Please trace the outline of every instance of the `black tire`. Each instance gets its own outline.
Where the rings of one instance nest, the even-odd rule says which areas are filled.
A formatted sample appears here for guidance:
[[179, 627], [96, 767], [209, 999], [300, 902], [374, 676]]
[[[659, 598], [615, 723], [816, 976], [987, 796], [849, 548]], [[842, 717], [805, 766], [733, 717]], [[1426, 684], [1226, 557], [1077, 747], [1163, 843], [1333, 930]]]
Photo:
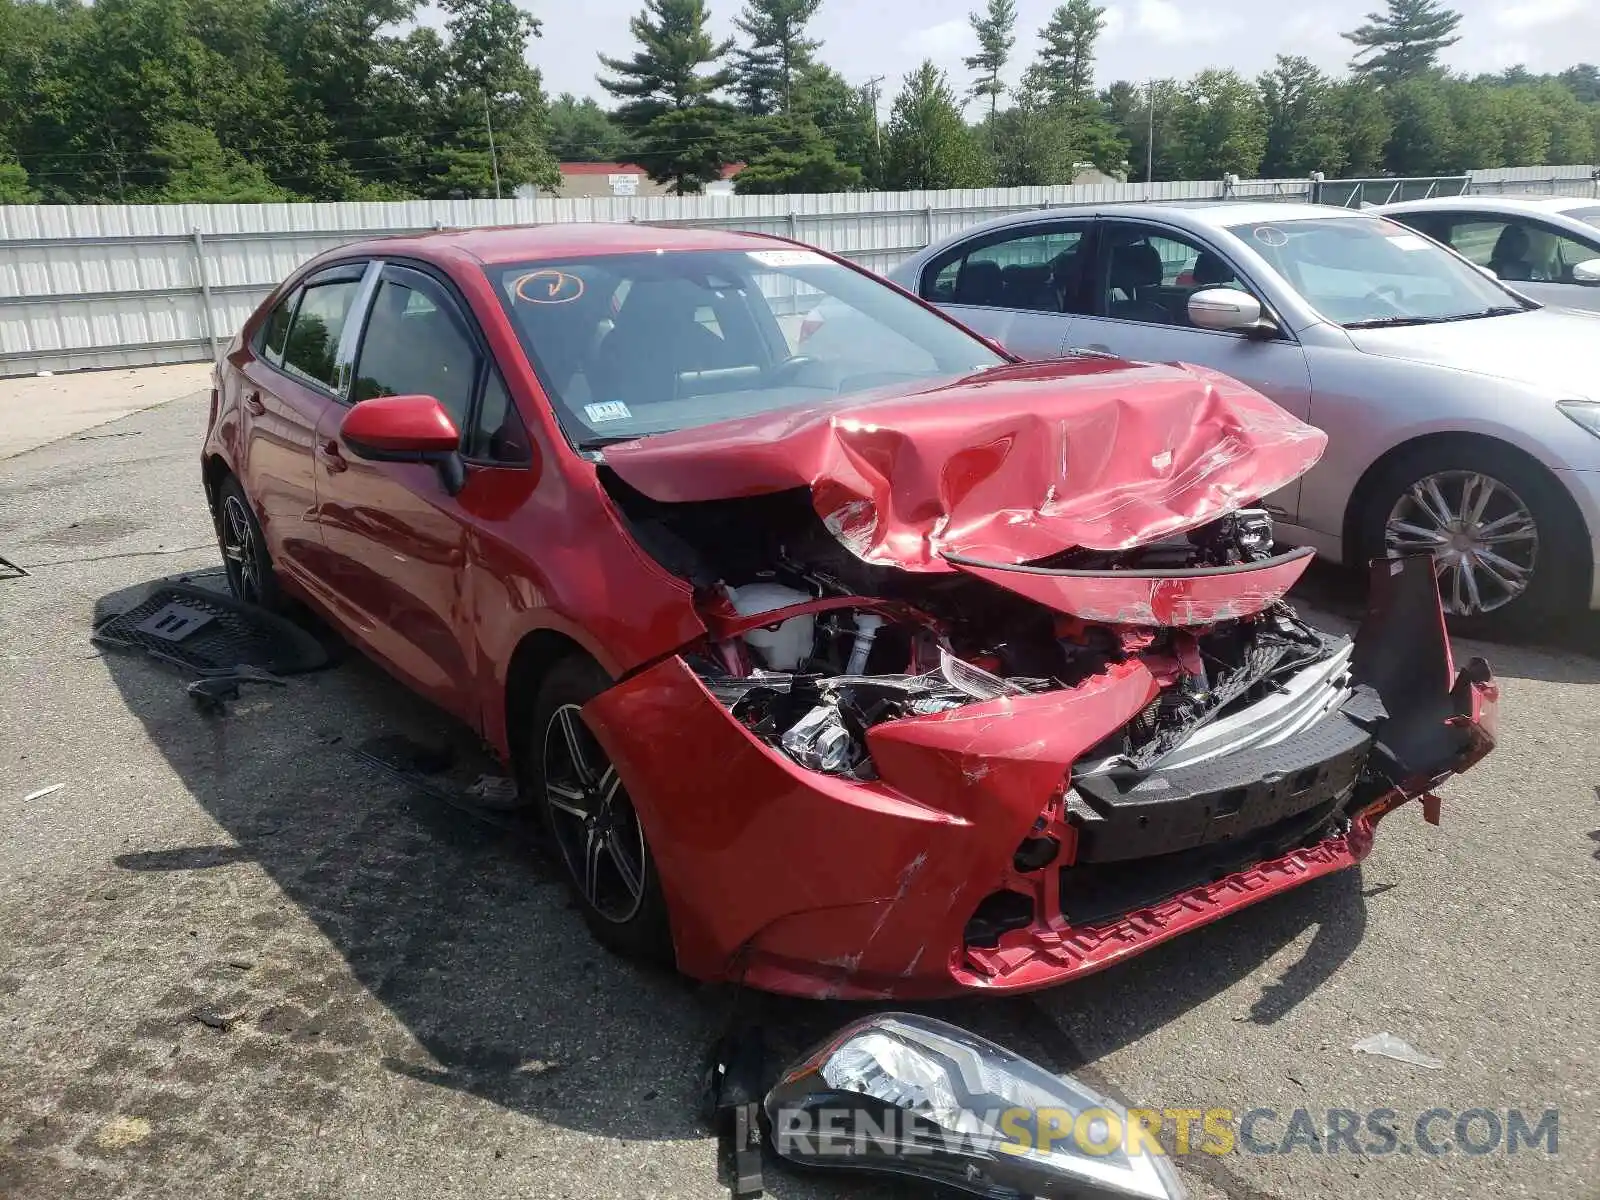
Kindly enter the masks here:
[[[624, 786], [577, 710], [612, 684], [603, 670], [587, 657], [574, 655], [557, 662], [540, 681], [530, 728], [520, 742], [521, 781], [546, 830], [552, 852], [594, 937], [609, 949], [630, 958], [670, 967], [674, 959], [667, 909], [653, 855]], [[579, 748], [579, 762], [574, 765], [573, 744]]]
[[248, 498], [237, 478], [230, 474], [224, 477], [218, 489], [216, 517], [217, 534], [230, 589], [235, 599], [256, 605], [276, 613], [284, 613], [287, 603], [274, 570], [264, 535]]
[[[1477, 476], [1495, 485], [1479, 520], [1479, 529], [1498, 525], [1497, 539], [1527, 528], [1514, 511], [1518, 506], [1532, 520], [1534, 539], [1523, 536], [1487, 547], [1500, 559], [1527, 570], [1527, 582], [1515, 595], [1501, 586], [1503, 580], [1517, 578], [1502, 565], [1474, 560], [1466, 572], [1456, 567], [1456, 546], [1447, 544], [1442, 552], [1452, 557], [1440, 567], [1441, 592], [1451, 632], [1466, 636], [1491, 636], [1529, 632], [1583, 607], [1591, 570], [1589, 542], [1580, 513], [1555, 479], [1513, 448], [1484, 442], [1463, 441], [1420, 446], [1385, 465], [1366, 487], [1358, 518], [1362, 563], [1394, 553], [1388, 534], [1389, 520], [1397, 513], [1431, 529], [1416, 489], [1432, 479], [1448, 506], [1464, 513], [1486, 489], [1468, 481]], [[1459, 578], [1464, 602], [1458, 606], [1454, 593]], [[1421, 537], [1411, 542], [1421, 549]]]

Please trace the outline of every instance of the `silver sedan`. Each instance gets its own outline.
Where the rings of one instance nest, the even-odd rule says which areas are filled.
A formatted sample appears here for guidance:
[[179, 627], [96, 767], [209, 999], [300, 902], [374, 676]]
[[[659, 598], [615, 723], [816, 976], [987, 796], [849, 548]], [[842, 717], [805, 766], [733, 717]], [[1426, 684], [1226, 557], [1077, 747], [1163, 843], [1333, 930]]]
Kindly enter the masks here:
[[1185, 361], [1243, 380], [1330, 435], [1328, 451], [1315, 469], [1269, 500], [1282, 541], [1313, 546], [1324, 556], [1350, 565], [1394, 553], [1432, 552], [1451, 622], [1460, 632], [1525, 626], [1564, 611], [1600, 606], [1596, 569], [1600, 515], [1600, 316], [1541, 306], [1415, 231], [1379, 216], [1309, 204], [1237, 203], [1125, 204], [1028, 212], [977, 225], [917, 253], [890, 277], [1026, 359], [1095, 351], [1145, 361]]

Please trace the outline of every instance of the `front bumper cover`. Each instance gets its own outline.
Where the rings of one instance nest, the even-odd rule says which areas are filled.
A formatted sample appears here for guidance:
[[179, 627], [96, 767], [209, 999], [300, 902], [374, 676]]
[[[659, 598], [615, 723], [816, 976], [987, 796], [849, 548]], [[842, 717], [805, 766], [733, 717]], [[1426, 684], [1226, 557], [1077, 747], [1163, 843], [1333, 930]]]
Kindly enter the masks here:
[[[1174, 873], [1172, 888], [1123, 911], [1077, 920], [1069, 903], [1080, 862], [1080, 825], [1069, 811], [1067, 785], [1073, 763], [1101, 737], [1125, 723], [1155, 695], [1155, 681], [1135, 659], [1080, 687], [875, 726], [868, 739], [882, 780], [860, 783], [807, 771], [738, 724], [681, 658], [667, 659], [627, 679], [590, 702], [584, 715], [625, 780], [652, 847], [668, 905], [679, 969], [693, 977], [812, 997], [919, 999], [971, 990], [1009, 992], [1043, 988], [1091, 973], [1277, 893], [1358, 863], [1370, 852], [1376, 823], [1400, 804], [1422, 797], [1428, 820], [1439, 818], [1432, 787], [1480, 759], [1493, 746], [1498, 689], [1481, 659], [1455, 671], [1429, 560], [1422, 558], [1375, 564], [1370, 611], [1357, 637], [1353, 676], [1393, 714], [1376, 722], [1361, 786], [1338, 792], [1339, 804], [1309, 830], [1268, 823], [1266, 840], [1248, 846], [1249, 858], [1198, 882]], [[974, 939], [971, 926], [989, 898], [1006, 892], [1027, 905], [1024, 919]], [[1045, 862], [1027, 861], [1018, 852], [1025, 841], [1055, 840], [1059, 852]]]

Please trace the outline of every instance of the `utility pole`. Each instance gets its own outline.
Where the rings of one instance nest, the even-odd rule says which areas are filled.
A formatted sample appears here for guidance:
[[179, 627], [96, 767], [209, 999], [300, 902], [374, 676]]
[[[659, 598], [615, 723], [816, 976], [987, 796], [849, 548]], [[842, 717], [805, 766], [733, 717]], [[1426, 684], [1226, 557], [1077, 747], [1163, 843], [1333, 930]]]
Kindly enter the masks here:
[[878, 116], [878, 85], [884, 81], [885, 77], [880, 75], [871, 78], [867, 81], [866, 86], [871, 98], [872, 115], [874, 134], [875, 149], [881, 161], [881, 134]]
[[501, 197], [501, 181], [492, 125], [490, 94], [487, 84], [485, 84], [484, 94], [486, 125], [492, 164], [495, 188], [495, 197], [498, 201]]
[[1151, 79], [1148, 84], [1149, 98], [1149, 115], [1147, 133], [1147, 168], [1146, 177], [1147, 189], [1153, 184], [1153, 152], [1155, 105], [1155, 80]]

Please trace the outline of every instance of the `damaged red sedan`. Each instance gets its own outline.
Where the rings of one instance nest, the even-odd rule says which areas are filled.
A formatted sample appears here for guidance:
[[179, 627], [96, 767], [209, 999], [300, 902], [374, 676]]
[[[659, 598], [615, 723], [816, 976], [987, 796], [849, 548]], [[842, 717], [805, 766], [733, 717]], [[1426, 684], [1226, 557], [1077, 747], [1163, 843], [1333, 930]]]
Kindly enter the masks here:
[[907, 294], [842, 261], [780, 239], [704, 230], [564, 225], [380, 239], [322, 255], [285, 282], [244, 327], [220, 363], [202, 469], [232, 587], [245, 600], [307, 602], [407, 685], [481, 731], [545, 821], [591, 929], [611, 947], [672, 962], [686, 974], [809, 996], [910, 998], [1038, 988], [1071, 979], [1366, 856], [1379, 818], [1413, 798], [1436, 820], [1433, 788], [1492, 747], [1497, 688], [1481, 659], [1456, 670], [1427, 559], [1378, 563], [1366, 622], [1353, 641], [1311, 628], [1283, 601], [1312, 552], [1279, 548], [1259, 499], [1297, 479], [1321, 454], [1326, 438], [1234, 380], [1196, 368], [1089, 357], [1021, 364]]

